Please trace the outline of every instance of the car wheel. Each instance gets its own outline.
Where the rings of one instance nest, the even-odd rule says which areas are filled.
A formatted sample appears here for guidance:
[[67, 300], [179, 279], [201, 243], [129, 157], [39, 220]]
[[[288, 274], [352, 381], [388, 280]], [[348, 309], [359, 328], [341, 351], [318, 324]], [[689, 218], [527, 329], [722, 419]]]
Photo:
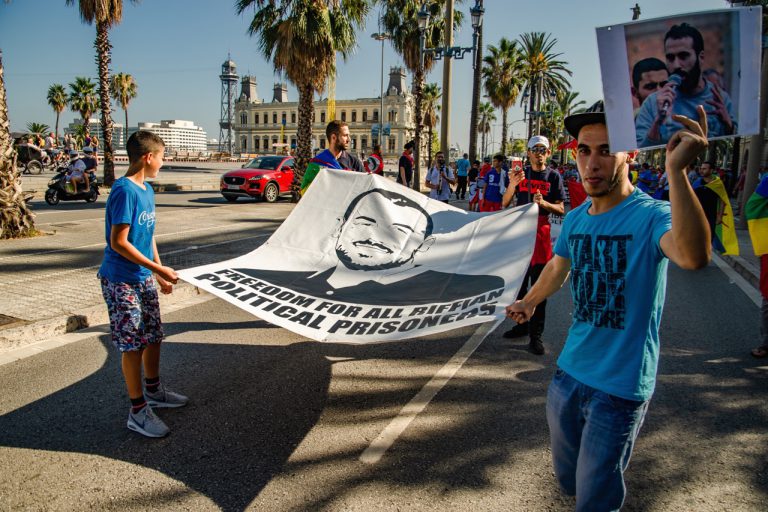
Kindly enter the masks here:
[[58, 204], [60, 200], [58, 190], [52, 189], [48, 189], [45, 195], [45, 200], [48, 204], [53, 206]]
[[233, 203], [237, 201], [237, 196], [229, 195], [223, 195], [223, 196], [228, 202]]
[[279, 194], [279, 189], [277, 183], [269, 183], [265, 188], [263, 193], [263, 197], [266, 202], [273, 203], [278, 200]]
[[28, 162], [27, 167], [26, 165], [27, 171], [31, 174], [39, 174], [42, 172], [43, 168], [42, 164], [38, 161], [37, 160], [33, 160], [33, 161]]

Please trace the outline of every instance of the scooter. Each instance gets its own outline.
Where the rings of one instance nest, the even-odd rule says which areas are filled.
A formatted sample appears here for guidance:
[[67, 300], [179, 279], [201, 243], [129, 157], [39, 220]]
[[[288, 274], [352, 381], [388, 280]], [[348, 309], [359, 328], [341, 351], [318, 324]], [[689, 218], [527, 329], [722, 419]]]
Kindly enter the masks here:
[[76, 191], [75, 186], [70, 179], [70, 170], [66, 167], [58, 167], [56, 175], [48, 182], [48, 189], [45, 194], [45, 201], [50, 205], [55, 205], [62, 201], [84, 200], [89, 203], [95, 202], [98, 198], [99, 194], [99, 183], [96, 177], [94, 170], [88, 170], [90, 183], [90, 188], [86, 191], [83, 183], [79, 184]]

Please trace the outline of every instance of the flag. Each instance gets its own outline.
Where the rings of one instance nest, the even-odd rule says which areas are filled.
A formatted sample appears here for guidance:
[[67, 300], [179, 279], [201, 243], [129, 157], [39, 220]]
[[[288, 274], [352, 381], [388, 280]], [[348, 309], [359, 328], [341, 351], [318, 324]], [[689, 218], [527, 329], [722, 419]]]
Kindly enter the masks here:
[[255, 251], [227, 261], [179, 271], [181, 278], [273, 324], [318, 341], [365, 343], [404, 340], [505, 318], [505, 307], [516, 299], [532, 256], [539, 214], [534, 203], [493, 213], [472, 213], [450, 206], [378, 175], [325, 169], [318, 174], [309, 192], [269, 239]]
[[768, 254], [768, 176], [761, 181], [756, 190], [748, 200], [745, 206], [745, 213], [748, 224], [749, 231], [755, 253], [757, 256]]
[[587, 196], [582, 183], [574, 181], [568, 180], [566, 182], [568, 189], [571, 209], [574, 209], [584, 202], [586, 200]]
[[722, 248], [725, 255], [739, 255], [739, 247], [735, 229], [734, 217], [729, 198], [722, 181], [718, 177], [714, 177], [714, 179], [704, 185], [717, 194], [723, 206], [722, 214], [717, 222], [715, 226], [715, 234], [716, 240]]
[[342, 167], [328, 148], [311, 159], [305, 171], [301, 185], [300, 195], [303, 196], [308, 188], [319, 172], [321, 168], [330, 168], [342, 170]]

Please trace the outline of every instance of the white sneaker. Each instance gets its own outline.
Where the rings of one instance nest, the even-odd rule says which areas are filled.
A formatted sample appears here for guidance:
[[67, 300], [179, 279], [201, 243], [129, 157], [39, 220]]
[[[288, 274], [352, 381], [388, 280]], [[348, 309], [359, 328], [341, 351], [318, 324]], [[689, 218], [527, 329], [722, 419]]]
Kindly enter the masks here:
[[131, 430], [135, 431], [147, 437], [157, 438], [166, 436], [170, 430], [164, 422], [158, 417], [154, 413], [151, 406], [147, 405], [136, 413], [130, 411], [128, 416], [127, 427]]
[[145, 397], [148, 404], [149, 405], [155, 408], [175, 408], [185, 406], [188, 402], [188, 397], [178, 393], [168, 390], [161, 382], [156, 393], [151, 393], [145, 390]]

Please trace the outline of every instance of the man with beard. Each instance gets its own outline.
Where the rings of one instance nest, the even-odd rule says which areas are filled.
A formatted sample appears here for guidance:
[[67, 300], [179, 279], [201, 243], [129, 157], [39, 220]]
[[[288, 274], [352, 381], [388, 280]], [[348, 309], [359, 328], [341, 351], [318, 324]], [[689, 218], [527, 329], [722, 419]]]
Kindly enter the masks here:
[[664, 40], [665, 55], [667, 68], [670, 74], [667, 84], [644, 101], [637, 114], [635, 121], [637, 143], [640, 148], [665, 144], [673, 134], [684, 127], [673, 119], [673, 115], [683, 115], [694, 120], [697, 116], [696, 109], [698, 105], [703, 105], [706, 111], [709, 137], [714, 137], [734, 134], [737, 130], [737, 123], [730, 97], [724, 90], [714, 83], [703, 78], [702, 63], [705, 59], [703, 39], [699, 31], [686, 23], [673, 26], [666, 34]]
[[360, 304], [403, 305], [443, 303], [475, 296], [505, 287], [502, 277], [487, 275], [468, 275], [420, 269], [416, 260], [419, 255], [425, 253], [435, 242], [432, 217], [418, 203], [403, 195], [382, 189], [372, 189], [359, 195], [352, 200], [334, 234], [337, 264], [323, 271], [287, 271], [240, 268], [236, 271], [281, 287], [312, 296], [342, 302]]
[[329, 145], [328, 149], [321, 152], [311, 159], [304, 174], [301, 186], [301, 195], [303, 196], [310, 185], [322, 168], [329, 168], [341, 170], [350, 170], [363, 173], [365, 170], [363, 164], [356, 156], [347, 152], [350, 142], [350, 135], [348, 125], [342, 121], [334, 120], [329, 123], [326, 128], [326, 135]]
[[698, 122], [675, 114], [674, 120], [685, 128], [671, 136], [666, 148], [666, 164], [670, 186], [670, 202], [658, 201], [639, 191], [628, 181], [629, 152], [611, 153], [602, 100], [583, 113], [566, 117], [564, 126], [577, 141], [577, 164], [589, 199], [566, 216], [554, 250], [555, 254], [532, 289], [520, 300], [507, 307], [507, 315], [519, 323], [531, 319], [540, 303], [561, 288], [571, 273], [571, 290], [574, 307], [571, 327], [548, 391], [546, 409], [554, 471], [562, 492], [576, 497], [576, 511], [621, 509], [626, 493], [624, 475], [655, 386], [660, 345], [659, 330], [665, 295], [668, 260], [687, 270], [706, 267], [711, 257], [708, 222], [686, 178], [686, 165], [707, 147], [707, 117], [703, 106], [698, 106]]

